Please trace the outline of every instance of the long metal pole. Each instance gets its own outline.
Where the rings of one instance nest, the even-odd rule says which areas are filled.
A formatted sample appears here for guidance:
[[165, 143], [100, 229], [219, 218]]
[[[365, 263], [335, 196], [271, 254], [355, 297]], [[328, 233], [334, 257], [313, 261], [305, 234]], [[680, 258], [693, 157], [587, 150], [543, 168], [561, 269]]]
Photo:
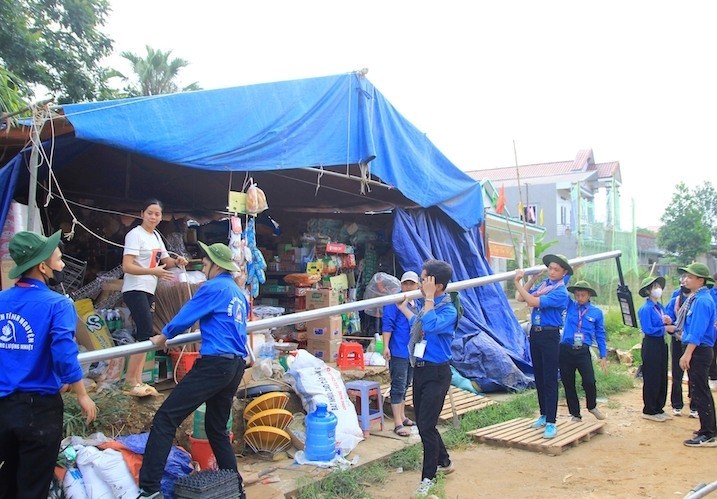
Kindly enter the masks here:
[[[421, 292], [419, 290], [406, 293], [402, 293], [358, 301], [319, 309], [309, 310], [277, 317], [247, 322], [247, 332], [269, 329], [308, 321], [349, 312], [363, 310], [400, 302], [407, 298], [412, 299], [421, 298]], [[149, 341], [144, 341], [125, 345], [82, 353], [78, 356], [81, 363], [90, 363], [108, 359], [156, 350], [156, 346]], [[450, 283], [447, 287], [447, 292], [477, 287], [513, 279], [516, 271], [502, 273]], [[614, 251], [576, 258], [569, 261], [571, 265], [589, 263], [614, 258], [618, 259], [622, 251]], [[176, 346], [201, 341], [201, 333], [196, 331], [180, 335], [167, 342], [167, 346]], [[543, 264], [524, 269], [526, 275], [537, 274], [546, 270]]]

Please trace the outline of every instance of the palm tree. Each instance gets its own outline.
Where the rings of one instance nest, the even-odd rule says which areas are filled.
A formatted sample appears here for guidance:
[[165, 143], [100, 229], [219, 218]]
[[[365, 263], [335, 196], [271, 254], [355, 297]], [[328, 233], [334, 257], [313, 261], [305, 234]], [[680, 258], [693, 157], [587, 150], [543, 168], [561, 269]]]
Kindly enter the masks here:
[[[180, 70], [190, 64], [187, 60], [180, 58], [170, 58], [172, 51], [156, 50], [146, 45], [147, 55], [143, 57], [127, 51], [123, 51], [120, 55], [132, 63], [132, 69], [137, 78], [137, 85], [131, 85], [126, 89], [129, 96], [169, 94], [181, 91], [200, 90], [199, 84], [195, 82], [181, 89], [175, 81]], [[127, 77], [122, 76], [126, 82]]]

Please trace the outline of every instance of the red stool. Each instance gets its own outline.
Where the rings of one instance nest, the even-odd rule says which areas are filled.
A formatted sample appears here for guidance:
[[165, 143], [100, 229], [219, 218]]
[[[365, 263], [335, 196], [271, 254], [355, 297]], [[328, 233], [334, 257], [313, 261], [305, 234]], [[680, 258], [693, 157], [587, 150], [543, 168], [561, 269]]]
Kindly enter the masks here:
[[360, 343], [347, 341], [341, 343], [339, 347], [337, 359], [337, 365], [341, 370], [350, 369], [358, 369], [365, 370], [364, 359], [364, 354], [362, 345]]

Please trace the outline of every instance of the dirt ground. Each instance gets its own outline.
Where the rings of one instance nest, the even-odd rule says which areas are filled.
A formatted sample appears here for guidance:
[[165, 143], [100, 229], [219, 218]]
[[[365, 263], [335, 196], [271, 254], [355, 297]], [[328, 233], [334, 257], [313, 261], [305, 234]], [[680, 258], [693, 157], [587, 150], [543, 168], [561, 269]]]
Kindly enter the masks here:
[[[641, 419], [641, 383], [636, 380], [635, 389], [616, 395], [598, 405], [606, 415], [608, 424], [605, 432], [556, 456], [516, 449], [510, 449], [479, 444], [465, 450], [451, 452], [456, 472], [446, 477], [445, 488], [446, 498], [483, 498], [508, 497], [534, 498], [677, 497], [683, 496], [699, 483], [709, 483], [717, 480], [717, 448], [689, 448], [682, 444], [699, 427], [698, 420], [683, 416], [661, 423]], [[398, 473], [392, 470], [389, 480], [379, 487], [370, 487], [367, 492], [376, 498], [394, 498], [411, 497], [420, 479], [420, 472]], [[567, 417], [567, 407], [563, 403], [559, 408], [559, 417]], [[593, 416], [584, 411], [583, 418], [587, 421]]]

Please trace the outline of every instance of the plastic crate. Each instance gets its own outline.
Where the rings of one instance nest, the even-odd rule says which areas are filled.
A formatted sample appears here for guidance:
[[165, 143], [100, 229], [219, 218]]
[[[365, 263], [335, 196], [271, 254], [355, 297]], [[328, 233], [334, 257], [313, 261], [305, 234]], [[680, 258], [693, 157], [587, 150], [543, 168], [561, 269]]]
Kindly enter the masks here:
[[240, 496], [240, 492], [238, 474], [231, 470], [206, 470], [187, 475], [176, 480], [174, 488], [174, 495], [176, 499], [214, 499], [235, 498]]

